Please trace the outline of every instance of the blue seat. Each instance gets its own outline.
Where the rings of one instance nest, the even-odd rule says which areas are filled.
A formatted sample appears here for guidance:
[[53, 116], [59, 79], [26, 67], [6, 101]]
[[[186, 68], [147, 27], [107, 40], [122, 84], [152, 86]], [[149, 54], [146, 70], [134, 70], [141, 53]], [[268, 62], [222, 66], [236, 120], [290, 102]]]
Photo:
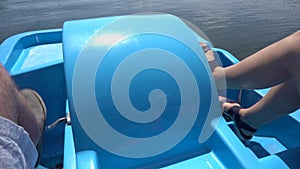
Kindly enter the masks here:
[[204, 40], [196, 35], [183, 21], [173, 15], [161, 14], [151, 15], [133, 15], [74, 21], [65, 22], [63, 29], [63, 41], [64, 65], [71, 120], [77, 165], [78, 169], [90, 155], [93, 160], [99, 160], [92, 164], [100, 168], [136, 168], [143, 167], [147, 168], [167, 166], [209, 152], [211, 148], [206, 141], [213, 134], [216, 123], [220, 117], [220, 112], [215, 88], [208, 64], [198, 42]]

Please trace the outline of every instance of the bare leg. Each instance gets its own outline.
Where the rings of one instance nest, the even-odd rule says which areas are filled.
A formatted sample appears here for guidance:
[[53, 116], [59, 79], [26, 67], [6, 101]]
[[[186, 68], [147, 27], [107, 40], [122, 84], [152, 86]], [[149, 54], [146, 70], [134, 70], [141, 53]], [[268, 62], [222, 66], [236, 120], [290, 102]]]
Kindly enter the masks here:
[[225, 72], [227, 83], [227, 88], [240, 89], [240, 88], [247, 89], [253, 89], [264, 88], [274, 86], [286, 81], [290, 79], [294, 79], [297, 85], [298, 91], [300, 95], [300, 71], [299, 67], [300, 59], [300, 30], [284, 39], [281, 40], [273, 44], [250, 56], [237, 64], [224, 68], [218, 68], [213, 74], [219, 89], [226, 87], [218, 85], [218, 79], [222, 79], [224, 75], [221, 71]]
[[1, 116], [10, 120], [21, 126], [28, 132], [31, 139], [36, 146], [42, 134], [37, 121], [34, 116], [31, 108], [28, 104], [25, 99], [20, 93], [17, 89], [15, 85], [7, 72], [4, 67], [0, 63], [0, 116]]
[[[224, 68], [217, 66], [212, 70], [218, 89], [230, 88], [235, 89], [257, 89], [261, 88], [272, 87], [270, 91], [258, 102], [249, 108], [245, 109], [240, 109], [238, 113], [239, 113], [241, 121], [253, 128], [256, 129], [269, 122], [275, 120], [300, 108], [300, 71], [299, 67], [300, 59], [300, 30], [286, 38], [267, 47], [243, 60], [237, 64]], [[222, 107], [226, 111], [238, 103], [223, 103]], [[254, 133], [241, 129], [244, 134], [250, 136]], [[226, 86], [219, 82], [225, 78], [226, 80]], [[210, 60], [212, 53], [206, 53], [208, 59]]]
[[[289, 80], [289, 81], [278, 85], [274, 87], [259, 101], [255, 104], [249, 108], [245, 109], [241, 109], [239, 112], [242, 121], [252, 127], [256, 129], [267, 123], [277, 119], [292, 112], [296, 110], [300, 107], [300, 101], [299, 103], [300, 97], [297, 92], [297, 88], [296, 84], [293, 80]], [[224, 103], [222, 108], [226, 111], [236, 104], [230, 103]]]

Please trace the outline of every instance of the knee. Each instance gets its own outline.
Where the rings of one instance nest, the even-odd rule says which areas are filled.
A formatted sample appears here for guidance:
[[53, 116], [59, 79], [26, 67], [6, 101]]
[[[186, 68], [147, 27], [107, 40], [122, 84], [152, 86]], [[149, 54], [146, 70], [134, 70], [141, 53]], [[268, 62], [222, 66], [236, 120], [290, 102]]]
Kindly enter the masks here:
[[294, 33], [296, 33], [300, 34], [300, 30], [299, 30]]
[[296, 43], [299, 48], [300, 42], [300, 30], [299, 30], [297, 31], [291, 35], [292, 39], [293, 39], [294, 43]]
[[291, 38], [291, 44], [293, 53], [297, 55], [296, 56], [300, 57], [300, 30], [298, 30], [298, 31], [293, 34], [292, 34], [290, 38]]

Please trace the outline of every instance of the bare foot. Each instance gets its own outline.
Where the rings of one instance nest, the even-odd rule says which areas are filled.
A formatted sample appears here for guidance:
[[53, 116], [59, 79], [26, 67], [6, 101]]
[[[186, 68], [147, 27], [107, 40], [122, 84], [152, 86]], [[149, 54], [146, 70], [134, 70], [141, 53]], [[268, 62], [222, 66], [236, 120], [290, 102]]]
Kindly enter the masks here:
[[222, 105], [222, 109], [225, 111], [227, 111], [234, 106], [240, 106], [240, 104], [238, 103], [234, 103], [224, 102]]
[[221, 67], [217, 61], [215, 57], [215, 54], [213, 50], [211, 50], [211, 48], [206, 44], [202, 42], [200, 42], [200, 46], [201, 46], [205, 54], [209, 64], [212, 72], [214, 72], [214, 71], [217, 67]]
[[224, 70], [223, 68], [216, 58], [215, 54], [216, 54], [208, 45], [202, 42], [200, 42], [200, 45], [202, 48], [208, 61], [209, 65], [211, 69], [212, 74], [218, 89], [218, 90], [225, 89], [226, 89], [226, 82]]
[[222, 110], [224, 111], [228, 111], [231, 107], [236, 106], [240, 106], [240, 104], [233, 100], [229, 99], [222, 95], [219, 95], [218, 98], [221, 105]]

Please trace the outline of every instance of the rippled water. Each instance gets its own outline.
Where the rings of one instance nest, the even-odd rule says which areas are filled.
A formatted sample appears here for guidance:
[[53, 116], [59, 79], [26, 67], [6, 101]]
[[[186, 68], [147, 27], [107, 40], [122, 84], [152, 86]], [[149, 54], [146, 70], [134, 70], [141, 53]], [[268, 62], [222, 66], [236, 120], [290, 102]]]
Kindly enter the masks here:
[[202, 29], [212, 41], [215, 46], [226, 49], [234, 54], [241, 59], [247, 56], [269, 44], [278, 40], [300, 29], [300, 1], [296, 0], [254, 0], [250, 1], [240, 0], [184, 0], [172, 1], [150, 0], [78, 0], [53, 0], [49, 1], [35, 0], [0, 0], [0, 42], [12, 35], [26, 31], [42, 29], [57, 28], [62, 27], [63, 22], [67, 20], [129, 14], [145, 12], [157, 12], [170, 13], [184, 18], [190, 21]]

